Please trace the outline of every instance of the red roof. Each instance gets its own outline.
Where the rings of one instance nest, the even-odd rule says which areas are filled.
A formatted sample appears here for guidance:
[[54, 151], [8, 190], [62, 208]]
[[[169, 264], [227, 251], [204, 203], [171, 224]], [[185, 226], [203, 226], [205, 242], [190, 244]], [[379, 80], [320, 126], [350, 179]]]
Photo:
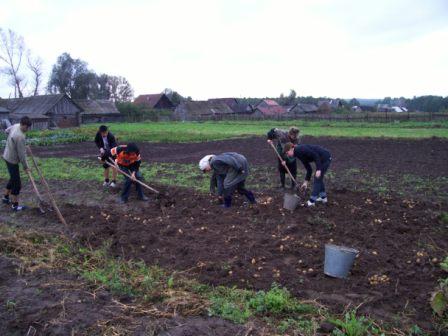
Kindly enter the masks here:
[[274, 100], [269, 99], [265, 99], [258, 103], [255, 108], [259, 110], [264, 116], [271, 116], [276, 115], [283, 114], [287, 112], [285, 108], [281, 106]]
[[154, 108], [156, 104], [157, 104], [164, 94], [162, 93], [158, 93], [160, 94], [151, 94], [141, 95], [137, 97], [134, 101], [135, 104], [143, 105], [147, 105], [152, 108]]

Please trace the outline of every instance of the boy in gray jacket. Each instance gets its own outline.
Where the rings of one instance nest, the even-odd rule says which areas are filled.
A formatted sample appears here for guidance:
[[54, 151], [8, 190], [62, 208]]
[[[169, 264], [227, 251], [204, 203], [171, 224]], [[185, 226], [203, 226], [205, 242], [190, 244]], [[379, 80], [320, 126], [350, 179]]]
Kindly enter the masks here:
[[21, 163], [24, 169], [28, 174], [30, 171], [26, 157], [26, 138], [25, 134], [31, 127], [31, 120], [26, 116], [21, 118], [20, 123], [11, 126], [5, 131], [8, 135], [4, 152], [3, 159], [5, 160], [10, 177], [6, 187], [5, 194], [2, 200], [4, 204], [12, 204], [12, 211], [21, 211], [25, 209], [25, 207], [19, 205], [19, 196], [21, 188], [21, 181], [19, 167], [19, 163]]

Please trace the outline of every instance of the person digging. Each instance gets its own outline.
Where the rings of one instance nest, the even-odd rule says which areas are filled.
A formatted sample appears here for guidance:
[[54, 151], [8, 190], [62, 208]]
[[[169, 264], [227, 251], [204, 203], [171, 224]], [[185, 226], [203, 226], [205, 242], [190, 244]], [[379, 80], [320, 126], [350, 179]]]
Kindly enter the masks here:
[[[110, 152], [111, 148], [117, 147], [116, 137], [109, 131], [107, 126], [101, 125], [99, 128], [94, 140], [96, 145], [100, 151], [100, 157], [103, 164], [104, 172], [104, 179], [103, 186], [107, 187], [108, 186], [115, 188], [116, 186], [117, 171], [109, 166], [105, 161], [110, 161], [111, 157]], [[109, 179], [111, 168], [112, 170], [112, 183]]]
[[138, 199], [143, 201], [147, 201], [149, 199], [144, 195], [141, 184], [134, 182], [137, 180], [142, 181], [142, 176], [139, 170], [141, 163], [141, 158], [140, 154], [139, 149], [136, 144], [132, 143], [127, 144], [129, 145], [123, 145], [117, 146], [111, 149], [110, 152], [111, 157], [115, 160], [115, 162], [122, 171], [131, 176], [129, 177], [124, 174], [124, 184], [122, 192], [118, 202], [123, 204], [128, 202], [128, 200], [132, 184], [135, 183]]
[[[295, 145], [292, 143], [287, 143], [284, 147], [284, 153], [289, 157], [294, 157], [300, 160], [306, 169], [306, 177], [301, 187], [304, 191], [308, 188], [308, 184], [311, 178], [313, 171], [310, 163], [314, 162], [316, 166], [316, 170], [314, 177], [312, 192], [310, 198], [306, 203], [306, 206], [310, 207], [315, 206], [316, 202], [320, 202], [324, 204], [328, 202], [327, 196], [324, 183], [324, 177], [332, 161], [331, 153], [323, 147], [316, 145], [311, 145], [303, 144]], [[286, 165], [285, 160], [281, 164]]]
[[242, 195], [245, 195], [248, 200], [251, 204], [257, 204], [253, 193], [245, 188], [245, 182], [249, 173], [249, 167], [247, 159], [243, 155], [232, 152], [216, 155], [207, 155], [200, 160], [199, 165], [199, 169], [204, 172], [212, 172], [210, 188], [212, 192], [216, 184], [218, 191], [218, 197], [223, 200], [222, 208], [230, 208], [232, 203], [232, 196], [235, 191]]
[[30, 173], [30, 169], [27, 162], [26, 151], [26, 132], [30, 129], [32, 124], [30, 118], [26, 116], [21, 118], [20, 123], [12, 125], [5, 131], [8, 135], [4, 152], [3, 157], [6, 163], [10, 178], [7, 184], [4, 196], [2, 200], [3, 204], [12, 204], [12, 211], [22, 211], [27, 207], [19, 205], [19, 196], [21, 189], [21, 180], [19, 167], [19, 163], [21, 163], [25, 172]]
[[[286, 169], [283, 163], [285, 161], [286, 165], [294, 179], [296, 179], [297, 173], [297, 163], [295, 157], [288, 157], [284, 152], [284, 146], [288, 143], [298, 144], [299, 129], [295, 127], [291, 127], [289, 131], [283, 130], [277, 128], [273, 128], [267, 133], [268, 143], [272, 145], [275, 139], [277, 144], [275, 146], [278, 153], [282, 159], [278, 158], [278, 169], [280, 177], [280, 188], [285, 189], [285, 184]], [[293, 180], [291, 180], [291, 189], [295, 188], [295, 184]]]

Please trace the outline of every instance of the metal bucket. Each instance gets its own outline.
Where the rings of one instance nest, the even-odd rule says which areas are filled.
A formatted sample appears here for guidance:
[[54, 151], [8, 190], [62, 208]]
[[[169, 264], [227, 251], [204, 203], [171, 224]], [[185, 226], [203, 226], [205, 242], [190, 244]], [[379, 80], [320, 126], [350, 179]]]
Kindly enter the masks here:
[[287, 209], [292, 211], [296, 209], [300, 202], [300, 199], [298, 195], [294, 194], [285, 193], [284, 198], [283, 208]]
[[338, 246], [331, 244], [325, 244], [325, 254], [324, 273], [329, 276], [339, 278], [346, 278], [349, 272], [353, 265], [355, 259], [359, 252], [358, 250], [351, 248], [342, 246]]

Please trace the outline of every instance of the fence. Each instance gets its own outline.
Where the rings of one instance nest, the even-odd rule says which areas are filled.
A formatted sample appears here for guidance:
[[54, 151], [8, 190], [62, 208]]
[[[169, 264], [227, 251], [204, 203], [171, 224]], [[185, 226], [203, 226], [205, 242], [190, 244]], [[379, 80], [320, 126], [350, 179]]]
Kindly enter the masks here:
[[[252, 121], [275, 120], [279, 121], [286, 120], [323, 121], [368, 122], [377, 122], [382, 123], [406, 121], [444, 121], [448, 120], [448, 113], [413, 112], [356, 112], [358, 113], [330, 114], [289, 114], [273, 116], [256, 116], [248, 114], [220, 114], [204, 116], [196, 116], [187, 120], [192, 121]], [[170, 120], [176, 120], [171, 118], [170, 118]]]

